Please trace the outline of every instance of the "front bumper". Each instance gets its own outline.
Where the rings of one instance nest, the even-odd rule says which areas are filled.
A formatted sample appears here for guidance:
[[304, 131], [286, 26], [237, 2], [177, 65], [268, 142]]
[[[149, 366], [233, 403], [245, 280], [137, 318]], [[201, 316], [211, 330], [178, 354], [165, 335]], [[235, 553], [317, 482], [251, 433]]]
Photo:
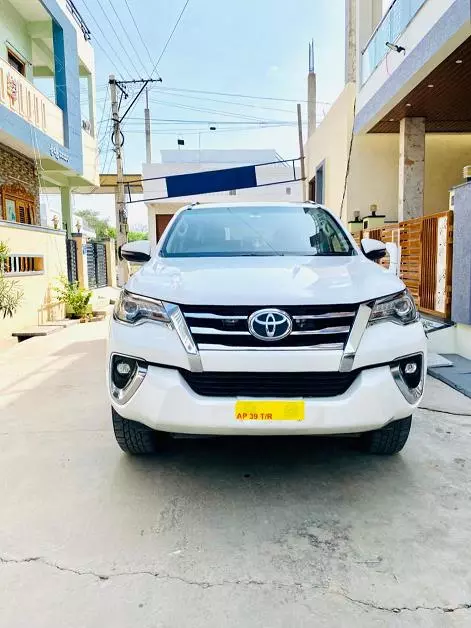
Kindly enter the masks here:
[[411, 405], [400, 391], [394, 380], [389, 365], [363, 370], [344, 394], [335, 397], [305, 400], [305, 419], [301, 421], [278, 421], [274, 422], [238, 421], [234, 414], [236, 398], [220, 398], [199, 396], [192, 391], [177, 370], [153, 366], [149, 366], [147, 374], [139, 388], [127, 403], [119, 406], [112, 398], [112, 403], [118, 413], [125, 418], [143, 423], [151, 428], [174, 433], [227, 435], [246, 434], [258, 435], [303, 434], [336, 434], [361, 432], [379, 428], [391, 421], [409, 416], [420, 400]]
[[[359, 372], [352, 385], [342, 394], [333, 397], [317, 398], [305, 398], [305, 417], [303, 421], [238, 421], [235, 416], [236, 397], [209, 397], [196, 394], [180, 374], [179, 369], [191, 370], [186, 354], [176, 334], [163, 325], [146, 324], [134, 328], [112, 321], [108, 351], [110, 356], [114, 353], [135, 357], [149, 364], [140, 384], [127, 401], [116, 400], [110, 392], [110, 400], [114, 408], [122, 417], [142, 423], [154, 429], [175, 433], [221, 435], [341, 434], [362, 432], [380, 428], [392, 421], [409, 416], [421, 401], [421, 392], [412, 399], [407, 399], [397, 382], [397, 374], [390, 366], [398, 359], [408, 355], [422, 353], [424, 366], [426, 362], [426, 342], [421, 322], [402, 327], [389, 323], [371, 326], [365, 332], [359, 346], [352, 367]], [[329, 351], [239, 351], [201, 352], [202, 371], [287, 372], [339, 372], [343, 352]]]

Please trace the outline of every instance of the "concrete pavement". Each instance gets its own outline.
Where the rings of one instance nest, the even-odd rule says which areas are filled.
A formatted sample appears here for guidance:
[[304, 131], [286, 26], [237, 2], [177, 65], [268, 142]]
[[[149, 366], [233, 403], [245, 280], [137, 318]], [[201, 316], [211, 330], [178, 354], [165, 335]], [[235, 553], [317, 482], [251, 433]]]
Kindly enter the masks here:
[[104, 628], [191, 628], [394, 627], [454, 627], [471, 625], [471, 486], [471, 401], [436, 380], [430, 380], [423, 410], [418, 411], [410, 439], [403, 453], [393, 458], [370, 457], [356, 452], [349, 439], [273, 439], [182, 440], [161, 458], [128, 458], [114, 444], [106, 398], [104, 372], [105, 323], [81, 324], [49, 337], [28, 341], [0, 355], [0, 625], [10, 628]]

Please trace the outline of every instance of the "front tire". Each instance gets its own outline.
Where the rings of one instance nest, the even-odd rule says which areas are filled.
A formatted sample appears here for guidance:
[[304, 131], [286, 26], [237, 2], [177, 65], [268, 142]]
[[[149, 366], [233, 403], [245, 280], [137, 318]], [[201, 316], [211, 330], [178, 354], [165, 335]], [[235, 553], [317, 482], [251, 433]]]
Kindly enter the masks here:
[[391, 422], [382, 428], [366, 433], [361, 436], [361, 449], [367, 453], [379, 455], [392, 455], [397, 453], [402, 450], [408, 438], [410, 432], [412, 416]]
[[138, 422], [126, 419], [122, 417], [112, 407], [112, 418], [115, 437], [118, 444], [125, 453], [133, 455], [152, 454], [162, 450], [165, 444], [168, 439], [167, 435], [154, 430]]

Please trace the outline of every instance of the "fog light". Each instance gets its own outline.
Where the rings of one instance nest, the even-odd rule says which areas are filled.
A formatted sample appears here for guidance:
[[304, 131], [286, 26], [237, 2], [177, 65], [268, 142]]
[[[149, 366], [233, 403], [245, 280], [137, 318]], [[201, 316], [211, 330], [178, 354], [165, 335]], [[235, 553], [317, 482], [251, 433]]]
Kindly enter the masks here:
[[416, 388], [420, 384], [422, 376], [422, 358], [421, 354], [416, 356], [412, 356], [401, 360], [400, 365], [400, 370], [403, 378], [407, 386], [411, 389]]
[[123, 356], [115, 355], [113, 358], [111, 368], [111, 376], [113, 384], [119, 389], [123, 389], [133, 378], [137, 368], [137, 361], [132, 358], [130, 358]]
[[110, 364], [110, 377], [109, 375], [110, 392], [115, 402], [120, 405], [127, 403], [136, 392], [142, 383], [146, 375], [148, 366], [144, 361], [130, 357], [117, 354], [113, 354]]
[[130, 374], [132, 369], [130, 365], [128, 363], [124, 362], [118, 362], [116, 366], [116, 370], [120, 375], [125, 376], [129, 375]]
[[404, 368], [404, 372], [405, 374], [410, 375], [414, 374], [417, 370], [417, 364], [413, 362], [407, 362]]

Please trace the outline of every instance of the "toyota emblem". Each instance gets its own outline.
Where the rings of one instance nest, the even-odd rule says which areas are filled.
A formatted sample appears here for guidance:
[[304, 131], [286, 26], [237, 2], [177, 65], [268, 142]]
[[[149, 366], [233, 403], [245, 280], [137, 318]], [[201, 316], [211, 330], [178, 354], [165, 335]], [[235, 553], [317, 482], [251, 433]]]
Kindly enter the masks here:
[[248, 325], [250, 333], [257, 339], [265, 341], [275, 341], [280, 340], [289, 335], [292, 330], [292, 321], [288, 314], [280, 310], [274, 309], [265, 309], [254, 312], [249, 318]]

